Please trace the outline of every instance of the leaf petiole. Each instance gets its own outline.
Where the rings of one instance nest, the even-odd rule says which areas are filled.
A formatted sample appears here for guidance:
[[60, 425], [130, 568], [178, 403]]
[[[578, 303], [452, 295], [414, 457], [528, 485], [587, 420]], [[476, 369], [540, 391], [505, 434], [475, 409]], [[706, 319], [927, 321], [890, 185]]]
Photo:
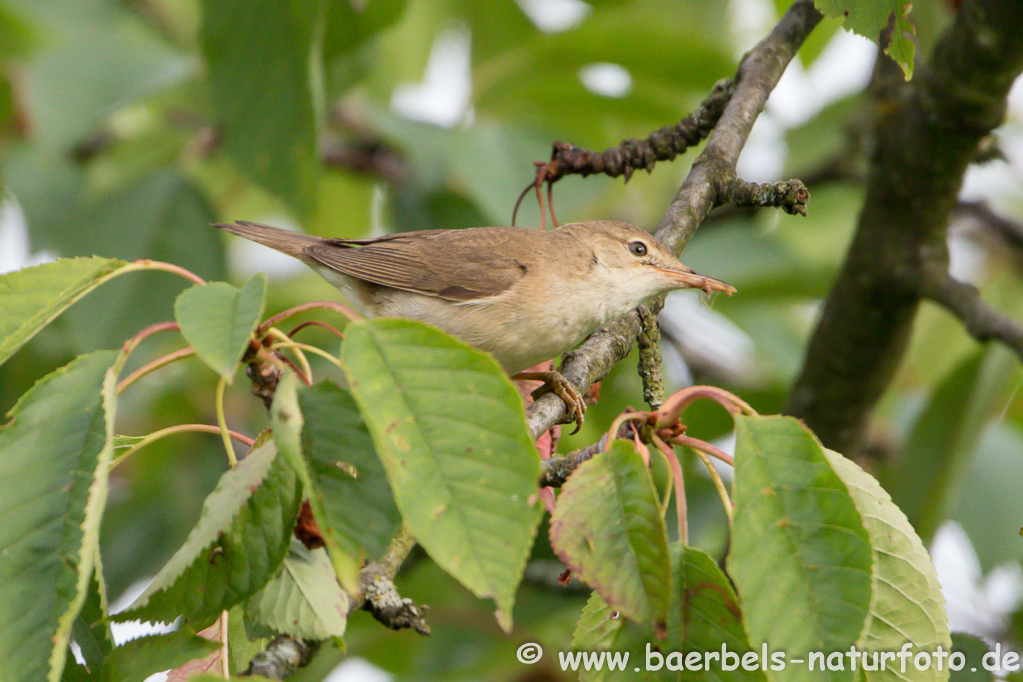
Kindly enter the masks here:
[[[142, 448], [165, 437], [179, 433], [188, 433], [192, 432], [220, 434], [221, 430], [216, 426], [201, 424], [185, 424], [170, 427], [151, 433], [123, 453], [112, 460], [110, 467], [112, 469]], [[229, 436], [251, 448], [254, 443], [253, 439], [237, 432], [229, 431]]]

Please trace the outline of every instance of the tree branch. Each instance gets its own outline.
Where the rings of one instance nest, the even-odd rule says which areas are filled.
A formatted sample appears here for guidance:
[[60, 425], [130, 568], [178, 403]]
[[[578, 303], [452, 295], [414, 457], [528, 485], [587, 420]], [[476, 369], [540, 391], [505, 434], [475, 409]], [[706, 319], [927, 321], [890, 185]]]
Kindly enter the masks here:
[[627, 139], [617, 146], [595, 153], [564, 142], [554, 142], [550, 162], [537, 162], [537, 184], [544, 182], [552, 183], [567, 175], [578, 174], [585, 177], [591, 174], [602, 174], [612, 177], [624, 176], [627, 183], [636, 169], [645, 169], [648, 173], [653, 171], [657, 161], [670, 161], [707, 137], [716, 124], [735, 90], [734, 81], [726, 78], [716, 83], [711, 93], [696, 110], [674, 125], [661, 128], [643, 140]]
[[319, 642], [299, 640], [286, 636], [278, 636], [271, 641], [264, 650], [253, 656], [248, 666], [239, 676], [245, 677], [258, 675], [268, 679], [283, 680], [291, 676], [301, 668], [309, 664], [320, 646]]
[[[361, 594], [353, 601], [348, 615], [360, 608], [369, 611], [378, 621], [394, 630], [410, 628], [423, 635], [430, 635], [430, 628], [421, 615], [425, 607], [418, 607], [412, 600], [400, 597], [393, 583], [394, 576], [416, 543], [404, 525], [381, 558], [366, 565], [359, 572]], [[295, 639], [283, 634], [272, 640], [265, 649], [254, 656], [240, 676], [260, 675], [270, 679], [282, 680], [292, 676], [301, 668], [309, 664], [321, 645], [320, 641]]]
[[[745, 56], [734, 79], [735, 90], [705, 146], [669, 208], [655, 236], [677, 255], [681, 253], [696, 230], [714, 206], [724, 199], [722, 189], [726, 180], [735, 177], [735, 167], [740, 153], [768, 97], [801, 44], [822, 18], [811, 0], [797, 0], [784, 15], [771, 33]], [[627, 355], [641, 327], [638, 315], [633, 312], [619, 320], [598, 330], [577, 350], [566, 355], [560, 371], [583, 394], [593, 382], [604, 377], [615, 363]], [[527, 409], [527, 421], [534, 439], [565, 418], [565, 403], [555, 395], [545, 395]]]
[[1006, 218], [995, 211], [984, 201], [962, 201], [957, 204], [955, 213], [962, 216], [968, 216], [979, 222], [982, 226], [998, 236], [1009, 246], [1017, 250], [1023, 250], [1023, 226], [1018, 222]]
[[401, 597], [393, 583], [393, 578], [416, 542], [404, 525], [392, 542], [384, 556], [362, 568], [359, 575], [364, 602], [360, 607], [370, 612], [377, 621], [394, 630], [410, 628], [423, 635], [430, 635], [431, 631], [422, 614], [426, 607], [418, 607], [411, 599]]
[[890, 381], [904, 353], [915, 314], [924, 292], [925, 270], [939, 264], [942, 272], [947, 272], [946, 228], [964, 173], [984, 137], [1003, 120], [1009, 87], [1023, 68], [1023, 33], [1018, 29], [1019, 3], [1011, 0], [969, 0], [961, 5], [955, 19], [913, 81], [905, 84], [897, 67], [888, 59], [880, 56], [870, 89], [874, 102], [874, 143], [866, 199], [857, 230], [845, 262], [825, 305], [785, 411], [806, 421], [826, 446], [849, 455], [862, 443], [868, 417]]
[[945, 272], [940, 272], [932, 277], [927, 277], [922, 285], [922, 292], [925, 297], [944, 307], [961, 321], [968, 332], [979, 341], [997, 340], [1008, 346], [1023, 360], [1023, 328], [1012, 320], [986, 305], [981, 298], [977, 288], [954, 279]]

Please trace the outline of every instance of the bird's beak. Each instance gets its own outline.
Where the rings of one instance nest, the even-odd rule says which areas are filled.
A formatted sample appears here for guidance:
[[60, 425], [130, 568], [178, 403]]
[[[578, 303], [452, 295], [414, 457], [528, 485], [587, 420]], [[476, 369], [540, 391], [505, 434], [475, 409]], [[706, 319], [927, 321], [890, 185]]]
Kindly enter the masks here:
[[700, 289], [709, 294], [716, 291], [722, 292], [729, 296], [737, 291], [733, 286], [714, 278], [700, 275], [694, 272], [686, 266], [679, 264], [679, 269], [668, 270], [660, 268], [657, 269], [675, 281], [685, 285], [686, 287]]

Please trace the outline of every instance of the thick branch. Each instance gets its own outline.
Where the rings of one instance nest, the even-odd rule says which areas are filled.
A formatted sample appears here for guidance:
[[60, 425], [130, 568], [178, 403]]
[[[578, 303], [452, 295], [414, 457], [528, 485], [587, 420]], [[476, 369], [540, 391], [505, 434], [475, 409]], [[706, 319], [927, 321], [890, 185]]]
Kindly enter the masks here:
[[962, 3], [956, 18], [912, 83], [906, 83], [890, 60], [880, 57], [871, 88], [875, 100], [874, 149], [865, 204], [854, 240], [810, 343], [804, 365], [785, 411], [803, 418], [828, 447], [850, 454], [862, 441], [869, 414], [889, 383], [905, 351], [928, 268], [937, 263], [947, 272], [946, 229], [966, 167], [975, 159], [979, 143], [1004, 117], [1007, 91], [1023, 67], [1023, 31], [1019, 31], [1019, 2], [1012, 0], [975, 0]]
[[[656, 236], [677, 255], [681, 253], [699, 225], [721, 199], [719, 186], [728, 177], [734, 177], [736, 161], [768, 97], [801, 44], [821, 19], [811, 0], [797, 0], [788, 10], [771, 33], [745, 56], [734, 79], [735, 91], [701, 153], [662, 221]], [[634, 312], [598, 330], [576, 352], [566, 355], [561, 372], [582, 393], [595, 381], [604, 377], [615, 363], [627, 355], [641, 327], [638, 315]], [[547, 395], [536, 401], [527, 411], [527, 419], [534, 438], [565, 418], [565, 403], [555, 395]]]

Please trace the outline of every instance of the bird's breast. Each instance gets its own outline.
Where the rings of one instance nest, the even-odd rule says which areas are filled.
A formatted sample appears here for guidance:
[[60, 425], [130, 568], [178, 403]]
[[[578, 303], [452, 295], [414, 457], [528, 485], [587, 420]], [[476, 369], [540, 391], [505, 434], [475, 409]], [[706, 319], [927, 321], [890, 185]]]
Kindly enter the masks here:
[[373, 303], [367, 307], [367, 315], [409, 318], [429, 323], [479, 349], [491, 353], [509, 374], [514, 374], [571, 350], [597, 328], [622, 316], [641, 302], [643, 297], [629, 294], [626, 287], [608, 287], [606, 282], [567, 277], [544, 283], [524, 281], [498, 295], [459, 302], [378, 286], [373, 293]]

